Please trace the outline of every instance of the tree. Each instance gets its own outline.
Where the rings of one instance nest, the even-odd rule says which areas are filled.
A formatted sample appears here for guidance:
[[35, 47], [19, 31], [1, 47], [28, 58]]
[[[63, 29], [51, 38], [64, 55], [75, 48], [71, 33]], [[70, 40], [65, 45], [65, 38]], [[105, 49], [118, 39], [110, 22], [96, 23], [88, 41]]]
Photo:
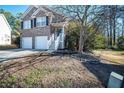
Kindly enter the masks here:
[[119, 29], [121, 29], [120, 26], [120, 22], [119, 22], [121, 17], [123, 16], [124, 12], [122, 12], [122, 7], [124, 6], [119, 6], [115, 5], [117, 6], [110, 5], [108, 6], [100, 6], [102, 7], [101, 10], [103, 11], [101, 11], [103, 15], [101, 15], [103, 20], [105, 21], [102, 23], [102, 24], [104, 28], [105, 34], [105, 35], [107, 38], [107, 42], [108, 48], [111, 48], [115, 46], [116, 44], [117, 38], [121, 30]]
[[16, 18], [9, 12], [2, 9], [0, 9], [0, 13], [5, 15], [6, 18], [12, 29], [14, 29], [15, 25], [16, 25], [15, 22]]
[[12, 41], [16, 44], [19, 45], [20, 43], [19, 38], [20, 40], [20, 27], [21, 23], [20, 19], [22, 15], [22, 13], [19, 13], [15, 16], [12, 15], [11, 12], [6, 11], [2, 9], [0, 9], [0, 13], [5, 15], [6, 18], [12, 29], [12, 35], [13, 37], [14, 35], [14, 39], [12, 36]]
[[106, 40], [105, 36], [101, 34], [97, 34], [95, 37], [95, 39], [93, 43], [94, 47], [94, 49], [105, 49], [106, 47], [106, 43], [105, 45]]
[[[100, 16], [99, 15], [99, 11], [101, 10], [96, 9], [101, 6], [92, 6], [86, 5], [82, 6], [80, 5], [76, 6], [71, 5], [67, 6], [58, 6], [54, 9], [56, 9], [62, 12], [66, 15], [67, 15], [72, 18], [73, 22], [74, 20], [80, 30], [79, 39], [79, 49], [78, 49], [80, 53], [85, 50], [85, 44], [87, 40], [88, 39], [90, 38], [88, 37], [96, 33], [98, 30], [93, 30], [95, 31], [89, 33], [88, 28], [90, 28], [91, 25], [97, 24], [98, 25], [96, 26], [100, 26], [98, 21]], [[98, 27], [97, 27], [97, 29], [100, 28]]]
[[80, 30], [78, 26], [76, 25], [74, 21], [70, 21], [68, 27], [68, 29], [66, 31], [66, 40], [65, 38], [66, 42], [65, 44], [67, 45], [65, 47], [70, 50], [74, 50], [77, 51], [78, 50], [79, 40]]
[[16, 24], [14, 28], [14, 31], [18, 38], [19, 35], [20, 36], [21, 23], [21, 16], [24, 14], [20, 13], [17, 13], [15, 23]]
[[118, 41], [117, 44], [118, 48], [120, 49], [124, 49], [124, 36], [120, 36], [122, 37], [119, 37], [117, 41]]

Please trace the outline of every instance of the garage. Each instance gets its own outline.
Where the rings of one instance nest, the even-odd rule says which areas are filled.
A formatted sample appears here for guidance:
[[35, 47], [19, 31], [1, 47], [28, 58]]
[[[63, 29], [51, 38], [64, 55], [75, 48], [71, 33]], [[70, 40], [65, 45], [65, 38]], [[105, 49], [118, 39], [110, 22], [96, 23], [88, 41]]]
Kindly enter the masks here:
[[23, 37], [22, 40], [22, 48], [27, 49], [32, 49], [32, 37]]
[[35, 39], [35, 49], [44, 49], [42, 50], [48, 49], [48, 36], [36, 36]]

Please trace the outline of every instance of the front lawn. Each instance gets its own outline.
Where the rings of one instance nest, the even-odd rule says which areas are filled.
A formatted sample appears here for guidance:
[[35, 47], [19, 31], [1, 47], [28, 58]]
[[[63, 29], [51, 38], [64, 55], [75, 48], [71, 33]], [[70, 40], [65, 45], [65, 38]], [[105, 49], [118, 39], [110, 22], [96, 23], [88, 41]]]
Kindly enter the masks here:
[[27, 57], [9, 61], [10, 62], [4, 63], [4, 62], [0, 64], [0, 87], [104, 87], [94, 74], [93, 74], [79, 61], [71, 57], [69, 56], [71, 55], [60, 55], [54, 56], [47, 54], [49, 55], [34, 55], [30, 57]]

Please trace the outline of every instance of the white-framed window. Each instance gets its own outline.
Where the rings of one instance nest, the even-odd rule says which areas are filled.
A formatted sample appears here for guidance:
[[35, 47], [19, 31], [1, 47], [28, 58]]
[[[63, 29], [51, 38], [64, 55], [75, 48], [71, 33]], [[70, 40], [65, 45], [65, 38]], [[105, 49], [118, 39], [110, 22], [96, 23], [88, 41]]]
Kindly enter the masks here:
[[39, 17], [37, 18], [36, 19], [36, 26], [38, 27], [42, 27], [46, 26], [46, 17]]
[[23, 25], [24, 29], [30, 29], [31, 27], [31, 20], [26, 20], [28, 21], [24, 21]]

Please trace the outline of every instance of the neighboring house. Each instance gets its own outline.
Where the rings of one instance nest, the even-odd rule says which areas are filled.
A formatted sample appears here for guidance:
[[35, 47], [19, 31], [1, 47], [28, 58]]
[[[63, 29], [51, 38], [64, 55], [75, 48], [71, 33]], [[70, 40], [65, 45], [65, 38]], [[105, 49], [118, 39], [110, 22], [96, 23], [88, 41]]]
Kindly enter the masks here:
[[35, 6], [31, 5], [23, 15], [22, 18], [21, 29], [22, 27], [21, 36], [21, 44], [22, 48], [27, 49], [39, 49], [46, 50], [50, 49], [55, 50], [60, 49], [64, 49], [64, 40], [65, 34], [64, 30], [67, 25], [67, 21], [65, 16], [54, 11], [45, 6]]
[[12, 30], [4, 15], [2, 14], [0, 14], [0, 45], [10, 45], [11, 43], [11, 32]]

